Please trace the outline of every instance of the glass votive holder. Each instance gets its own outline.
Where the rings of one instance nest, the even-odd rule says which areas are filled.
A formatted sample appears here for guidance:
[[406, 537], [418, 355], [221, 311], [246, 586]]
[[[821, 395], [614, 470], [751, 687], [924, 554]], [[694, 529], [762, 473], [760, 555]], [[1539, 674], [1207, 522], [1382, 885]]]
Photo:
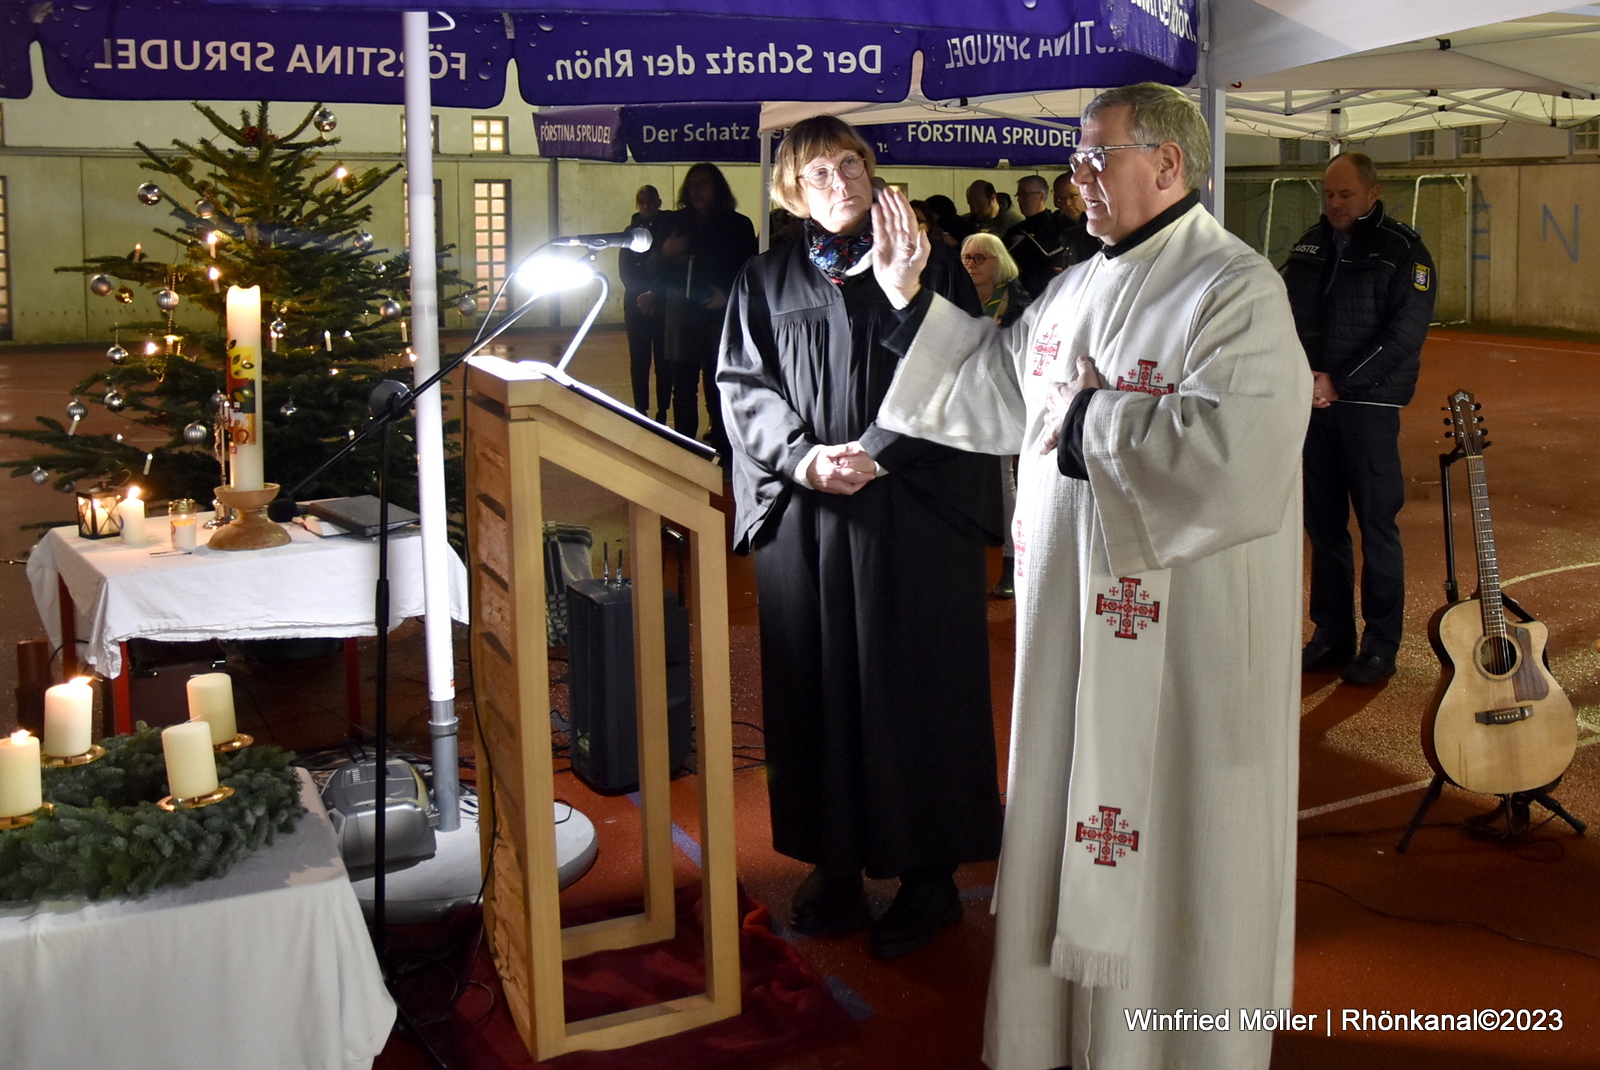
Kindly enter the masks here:
[[183, 551], [193, 551], [196, 547], [197, 521], [197, 504], [194, 499], [173, 499], [169, 504], [169, 520], [171, 531], [171, 541], [173, 549]]

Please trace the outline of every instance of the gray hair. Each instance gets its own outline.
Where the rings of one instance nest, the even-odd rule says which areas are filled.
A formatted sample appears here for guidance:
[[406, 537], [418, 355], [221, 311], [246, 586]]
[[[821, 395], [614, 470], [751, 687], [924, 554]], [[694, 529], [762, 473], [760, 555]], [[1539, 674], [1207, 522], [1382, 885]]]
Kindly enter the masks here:
[[1050, 185], [1042, 176], [1035, 174], [1018, 179], [1016, 186], [1019, 196], [1025, 188], [1035, 189], [1039, 193], [1046, 195], [1050, 193]]
[[1125, 106], [1131, 109], [1130, 130], [1135, 140], [1142, 143], [1176, 143], [1182, 155], [1184, 180], [1189, 191], [1197, 190], [1206, 179], [1211, 160], [1209, 130], [1199, 107], [1182, 91], [1160, 83], [1146, 82], [1103, 91], [1082, 112], [1082, 120], [1092, 119], [1102, 109]]

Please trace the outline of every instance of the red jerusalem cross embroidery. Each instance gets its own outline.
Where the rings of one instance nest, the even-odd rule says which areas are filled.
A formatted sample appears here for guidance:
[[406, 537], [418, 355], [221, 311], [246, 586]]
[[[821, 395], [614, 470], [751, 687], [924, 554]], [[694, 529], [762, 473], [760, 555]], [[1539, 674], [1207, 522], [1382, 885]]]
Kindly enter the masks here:
[[1087, 822], [1077, 822], [1075, 842], [1087, 842], [1087, 850], [1095, 855], [1094, 864], [1116, 867], [1117, 860], [1125, 857], [1128, 851], [1138, 850], [1140, 833], [1131, 829], [1129, 820], [1120, 818], [1121, 809], [1100, 805], [1098, 816]]
[[1174, 392], [1175, 384], [1160, 384], [1162, 376], [1154, 371], [1158, 362], [1140, 359], [1137, 363], [1138, 372], [1134, 378], [1119, 377], [1116, 388], [1121, 391], [1141, 392], [1155, 396], [1162, 396]]
[[1096, 593], [1096, 615], [1108, 615], [1108, 622], [1116, 629], [1114, 635], [1118, 638], [1137, 639], [1136, 632], [1145, 630], [1149, 624], [1159, 622], [1160, 601], [1148, 601], [1139, 589], [1141, 581], [1136, 578], [1119, 578], [1120, 590], [1113, 590], [1111, 597]]

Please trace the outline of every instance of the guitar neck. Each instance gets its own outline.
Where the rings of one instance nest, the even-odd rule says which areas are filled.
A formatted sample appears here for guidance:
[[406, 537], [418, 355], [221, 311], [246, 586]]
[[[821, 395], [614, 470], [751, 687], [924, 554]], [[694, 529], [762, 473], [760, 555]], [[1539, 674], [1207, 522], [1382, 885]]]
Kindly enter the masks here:
[[1503, 638], [1507, 635], [1498, 571], [1498, 565], [1483, 456], [1474, 455], [1466, 458], [1472, 509], [1473, 528], [1475, 539], [1480, 602], [1485, 636]]

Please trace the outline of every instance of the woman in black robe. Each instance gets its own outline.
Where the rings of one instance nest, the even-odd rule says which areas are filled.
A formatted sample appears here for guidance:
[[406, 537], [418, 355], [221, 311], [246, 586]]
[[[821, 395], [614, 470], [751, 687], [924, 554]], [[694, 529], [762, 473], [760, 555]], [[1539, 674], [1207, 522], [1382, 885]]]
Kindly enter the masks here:
[[[750, 261], [731, 294], [718, 377], [732, 450], [736, 552], [755, 554], [759, 590], [764, 714], [774, 847], [816, 867], [794, 895], [794, 926], [801, 932], [835, 931], [865, 921], [861, 876], [901, 879], [893, 905], [871, 927], [872, 950], [882, 958], [915, 951], [963, 913], [952, 875], [959, 864], [997, 857], [1001, 827], [989, 678], [984, 545], [999, 543], [1001, 524], [997, 460], [887, 433], [873, 422], [899, 359], [883, 342], [901, 322], [870, 268], [873, 151], [848, 124], [824, 115], [790, 129], [776, 157], [772, 187], [775, 200], [805, 221], [805, 237]], [[952, 251], [936, 246], [921, 283], [977, 315], [976, 292]]]

